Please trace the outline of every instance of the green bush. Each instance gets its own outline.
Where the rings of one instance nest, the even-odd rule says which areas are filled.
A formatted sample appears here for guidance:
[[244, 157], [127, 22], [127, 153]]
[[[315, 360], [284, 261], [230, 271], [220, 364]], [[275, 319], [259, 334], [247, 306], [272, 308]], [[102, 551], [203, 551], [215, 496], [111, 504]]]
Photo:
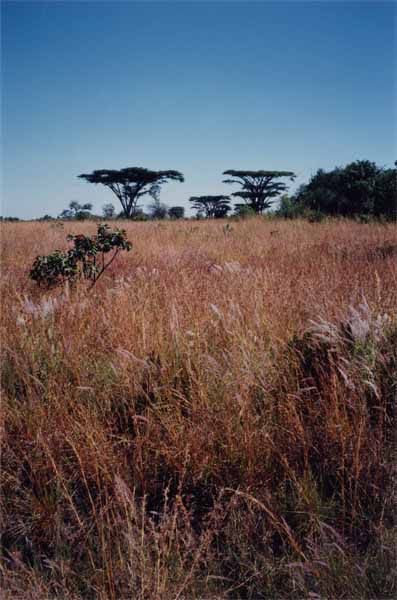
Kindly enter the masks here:
[[78, 267], [77, 262], [74, 257], [72, 251], [64, 252], [58, 250], [47, 256], [37, 256], [30, 272], [30, 277], [40, 285], [44, 285], [46, 287], [51, 287], [63, 282], [65, 280], [73, 281], [78, 276]]
[[[66, 281], [74, 282], [79, 278], [90, 280], [93, 286], [114, 260], [121, 250], [131, 250], [132, 244], [127, 240], [125, 230], [116, 229], [112, 231], [107, 224], [100, 224], [96, 235], [90, 237], [80, 234], [67, 236], [68, 241], [73, 242], [73, 248], [65, 252], [58, 250], [47, 256], [37, 256], [30, 272], [30, 277], [40, 285], [48, 288], [61, 284]], [[104, 256], [112, 252], [110, 260], [106, 261]]]
[[324, 221], [327, 217], [325, 214], [320, 211], [315, 210], [305, 209], [302, 214], [302, 217], [306, 219], [311, 223], [318, 223]]
[[235, 205], [235, 216], [239, 218], [240, 219], [245, 219], [253, 217], [257, 214], [253, 208], [247, 205], [237, 204], [239, 205]]
[[286, 194], [281, 197], [279, 207], [275, 214], [277, 216], [286, 219], [292, 219], [301, 218], [303, 214], [304, 208], [301, 204], [296, 202], [289, 196]]

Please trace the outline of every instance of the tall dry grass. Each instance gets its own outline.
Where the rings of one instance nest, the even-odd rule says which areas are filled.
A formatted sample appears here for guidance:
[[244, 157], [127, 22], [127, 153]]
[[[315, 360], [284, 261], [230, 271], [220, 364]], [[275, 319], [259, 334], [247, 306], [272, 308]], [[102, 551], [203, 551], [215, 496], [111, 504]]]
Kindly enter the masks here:
[[397, 231], [395, 225], [366, 225], [347, 222], [310, 223], [257, 220], [237, 221], [227, 228], [220, 222], [131, 223], [126, 226], [134, 251], [120, 259], [89, 294], [84, 285], [45, 293], [28, 280], [28, 270], [36, 255], [64, 247], [67, 232], [94, 232], [95, 224], [7, 224], [2, 226], [2, 475], [3, 585], [5, 597], [78, 599], [259, 598], [390, 598], [395, 594], [395, 544], [394, 529], [395, 411], [397, 371]]

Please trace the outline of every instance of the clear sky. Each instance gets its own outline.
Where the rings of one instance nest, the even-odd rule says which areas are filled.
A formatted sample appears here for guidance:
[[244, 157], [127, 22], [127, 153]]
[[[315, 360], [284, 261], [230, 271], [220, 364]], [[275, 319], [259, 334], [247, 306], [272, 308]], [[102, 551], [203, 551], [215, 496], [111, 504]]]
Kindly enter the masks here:
[[2, 71], [3, 189], [2, 214], [28, 218], [59, 214], [71, 201], [92, 202], [98, 214], [103, 204], [110, 201], [121, 208], [110, 190], [78, 180], [76, 175], [102, 168], [145, 167], [153, 169], [177, 169], [185, 175], [185, 184], [171, 183], [162, 187], [161, 200], [169, 205], [186, 205], [191, 195], [230, 193], [233, 187], [222, 184], [222, 171], [233, 168], [292, 170], [298, 173], [297, 186], [322, 166], [326, 169], [358, 159], [368, 159], [390, 167], [396, 158], [396, 2], [373, 1], [315, 2], [293, 1], [150, 2], [54, 2], [2, 2]]

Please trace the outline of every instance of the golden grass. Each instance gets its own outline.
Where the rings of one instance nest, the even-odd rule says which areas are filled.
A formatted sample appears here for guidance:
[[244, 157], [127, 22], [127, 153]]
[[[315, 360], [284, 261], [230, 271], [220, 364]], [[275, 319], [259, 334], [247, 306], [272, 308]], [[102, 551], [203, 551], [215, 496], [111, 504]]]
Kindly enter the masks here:
[[392, 597], [394, 588], [393, 488], [392, 483], [397, 363], [397, 226], [341, 222], [312, 223], [258, 219], [226, 223], [220, 222], [123, 223], [134, 250], [120, 258], [89, 294], [83, 282], [74, 289], [59, 289], [45, 293], [29, 280], [28, 273], [35, 256], [66, 247], [66, 233], [94, 233], [95, 223], [23, 223], [2, 225], [2, 406], [3, 420], [2, 485], [3, 570], [4, 586], [11, 596], [38, 598], [211, 598]]

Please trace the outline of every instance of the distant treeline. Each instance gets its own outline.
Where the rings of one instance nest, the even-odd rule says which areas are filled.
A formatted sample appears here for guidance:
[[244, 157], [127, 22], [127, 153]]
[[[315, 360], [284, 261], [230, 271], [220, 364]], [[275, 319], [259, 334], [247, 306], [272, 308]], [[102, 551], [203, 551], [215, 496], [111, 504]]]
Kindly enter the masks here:
[[397, 220], [397, 169], [385, 169], [369, 161], [355, 161], [344, 167], [338, 167], [328, 172], [320, 168], [308, 183], [301, 186], [294, 195], [282, 197], [277, 213], [281, 216], [288, 218], [307, 216], [314, 219], [324, 216], [358, 217], [365, 219], [375, 218], [389, 220]]
[[[368, 160], [354, 161], [344, 167], [337, 167], [330, 171], [319, 169], [309, 182], [300, 186], [294, 194], [287, 195], [288, 188], [285, 179], [294, 180], [296, 176], [293, 171], [245, 170], [227, 170], [223, 174], [229, 177], [222, 182], [239, 186], [238, 190], [229, 195], [192, 196], [188, 199], [195, 212], [194, 219], [235, 217], [241, 218], [264, 213], [283, 218], [306, 218], [312, 221], [319, 221], [328, 216], [354, 218], [364, 221], [375, 219], [387, 221], [397, 220], [397, 161], [394, 168], [380, 167]], [[168, 206], [161, 202], [159, 196], [162, 185], [170, 181], [184, 182], [184, 176], [178, 171], [153, 171], [139, 167], [130, 167], [120, 170], [99, 170], [78, 176], [91, 183], [100, 184], [110, 189], [120, 202], [123, 211], [118, 212], [111, 203], [104, 204], [101, 215], [93, 215], [91, 203], [82, 204], [74, 201], [58, 215], [57, 219], [72, 220], [125, 218], [134, 220], [185, 219], [185, 208], [181, 206]], [[153, 200], [145, 212], [138, 203], [144, 195], [149, 195]], [[0, 217], [3, 221], [19, 221], [16, 217]], [[45, 221], [54, 219], [49, 214], [37, 220]], [[239, 202], [232, 205], [232, 198], [238, 198]]]

